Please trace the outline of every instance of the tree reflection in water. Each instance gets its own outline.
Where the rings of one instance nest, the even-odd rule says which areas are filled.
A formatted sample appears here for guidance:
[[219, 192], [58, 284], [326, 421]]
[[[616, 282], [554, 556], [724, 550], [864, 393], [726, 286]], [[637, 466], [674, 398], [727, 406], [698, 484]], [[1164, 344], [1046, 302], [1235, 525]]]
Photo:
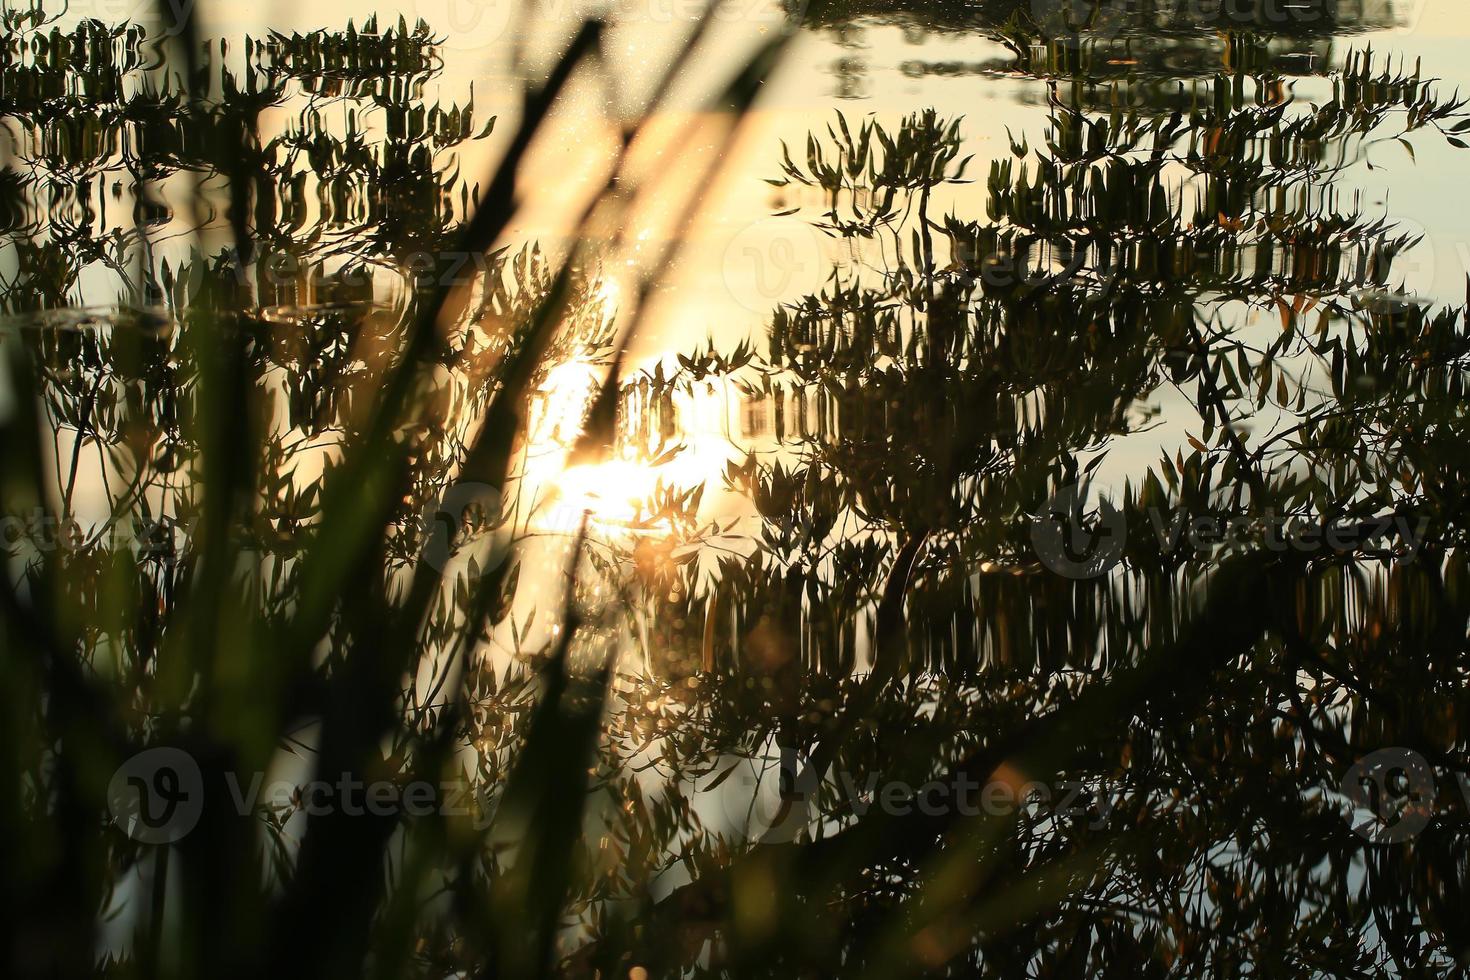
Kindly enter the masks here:
[[[1462, 960], [1466, 754], [1457, 723], [1469, 598], [1462, 523], [1466, 315], [1407, 294], [1398, 263], [1418, 237], [1349, 190], [1372, 141], [1462, 141], [1470, 111], [1419, 70], [1331, 44], [1392, 14], [1309, 4], [1296, 22], [1156, 20], [1139, 4], [1111, 28], [1060, 34], [1015, 4], [913, 13], [823, 6], [817, 24], [862, 14], [987, 33], [1014, 53], [1001, 70], [1048, 79], [1045, 138], [988, 163], [981, 214], [951, 192], [983, 170], [967, 155], [966, 122], [923, 109], [895, 121], [840, 115], [770, 163], [803, 218], [856, 257], [815, 292], [771, 311], [763, 343], [694, 346], [654, 365], [624, 365], [627, 333], [662, 265], [618, 286], [626, 194], [598, 197], [581, 237], [615, 227], [604, 248], [500, 247], [515, 208], [514, 165], [599, 36], [588, 28], [525, 104], [503, 166], [484, 184], [465, 177], [460, 153], [492, 132], [475, 104], [423, 104], [440, 64], [434, 30], [423, 22], [216, 44], [194, 73], [169, 68], [143, 27], [88, 20], [65, 32], [39, 11], [9, 12], [1, 66], [13, 156], [3, 175], [5, 349], [11, 360], [0, 477], [10, 556], [4, 606], [6, 952], [17, 975], [105, 969], [116, 975], [352, 974], [981, 973], [986, 975], [1441, 974]], [[144, 746], [185, 748], [203, 771], [203, 823], [169, 849], [108, 824], [108, 784], [117, 766]], [[363, 816], [273, 799], [240, 813], [225, 779], [295, 767], [318, 776], [433, 783], [467, 806]], [[1044, 532], [1055, 510], [1065, 536], [1105, 521], [1127, 529], [1108, 561], [1052, 551]], [[1288, 94], [1305, 46], [1332, 97], [1308, 108]], [[1162, 532], [1201, 518], [1243, 529], [1230, 548]], [[1186, 422], [1188, 448], [1155, 452], [1164, 402]], [[766, 66], [759, 56], [723, 96], [738, 119]], [[1382, 827], [1343, 819], [1361, 774]], [[719, 474], [694, 449], [729, 432], [735, 441]], [[1113, 512], [1096, 501], [1118, 458], [1128, 462]], [[1279, 523], [1356, 532], [1277, 541]], [[919, 806], [912, 789], [936, 782], [951, 803]]]

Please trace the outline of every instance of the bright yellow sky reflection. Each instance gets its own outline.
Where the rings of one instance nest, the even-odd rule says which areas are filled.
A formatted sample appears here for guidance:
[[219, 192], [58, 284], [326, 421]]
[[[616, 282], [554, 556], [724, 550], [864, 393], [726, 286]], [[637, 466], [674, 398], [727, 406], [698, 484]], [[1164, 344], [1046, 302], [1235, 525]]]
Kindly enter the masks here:
[[654, 491], [658, 476], [648, 461], [617, 458], [568, 466], [568, 461], [582, 428], [582, 421], [603, 380], [598, 367], [586, 361], [574, 360], [553, 367], [537, 396], [529, 424], [522, 499], [533, 502], [529, 525], [536, 530], [573, 532], [584, 512], [596, 526], [628, 528], [638, 521], [642, 504]]

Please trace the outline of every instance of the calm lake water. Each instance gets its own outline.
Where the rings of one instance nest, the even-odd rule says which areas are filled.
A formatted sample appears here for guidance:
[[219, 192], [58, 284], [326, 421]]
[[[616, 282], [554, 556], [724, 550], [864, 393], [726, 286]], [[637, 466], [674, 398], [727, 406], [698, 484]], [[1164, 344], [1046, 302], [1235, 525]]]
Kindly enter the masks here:
[[[1047, 130], [1049, 92], [1080, 77], [1094, 106], [1105, 106], [1110, 88], [1143, 112], [1163, 112], [1180, 105], [1179, 85], [1195, 91], [1234, 66], [1216, 3], [1189, 0], [1155, 5], [1150, 18], [1108, 15], [1091, 31], [1017, 55], [1004, 34], [1007, 18], [1030, 10], [1055, 19], [1071, 9], [1065, 0], [943, 6], [932, 11], [859, 4], [797, 10], [795, 37], [733, 142], [713, 157], [714, 137], [689, 118], [756, 44], [788, 29], [784, 11], [750, 0], [723, 5], [698, 59], [678, 75], [669, 104], [650, 123], [644, 166], [658, 173], [662, 186], [637, 217], [635, 262], [677, 243], [674, 267], [661, 277], [630, 344], [628, 365], [641, 370], [704, 345], [763, 344], [772, 309], [818, 290], [833, 272], [848, 274], [872, 267], [874, 256], [860, 244], [823, 234], [809, 220], [822, 204], [821, 191], [772, 188], [782, 143], [801, 148], [811, 130], [822, 130], [840, 114], [892, 123], [923, 107], [961, 121], [960, 135], [973, 182], [939, 189], [934, 207], [968, 218], [985, 214], [988, 162], [1008, 158], [1010, 136], [1036, 144]], [[425, 103], [474, 101], [481, 113], [511, 121], [519, 112], [518, 84], [540, 72], [587, 4], [533, 6], [527, 17], [514, 4], [473, 0], [424, 0], [416, 4], [366, 6], [327, 4], [243, 14], [200, 9], [201, 33], [229, 38], [341, 28], [349, 18], [424, 19], [443, 40], [437, 50], [443, 66], [419, 90]], [[649, 0], [614, 6], [613, 89], [581, 85], [523, 171], [525, 207], [501, 236], [505, 244], [565, 248], [578, 214], [603, 181], [615, 132], [690, 31], [692, 8]], [[1273, 35], [1239, 68], [1270, 77], [1304, 109], [1331, 98], [1331, 78], [1351, 52], [1372, 50], [1386, 64], [1415, 66], [1447, 92], [1470, 85], [1459, 51], [1470, 30], [1470, 15], [1441, 3], [1381, 2], [1282, 5]], [[1463, 208], [1458, 150], [1440, 140], [1403, 147], [1384, 128], [1347, 150], [1349, 162], [1333, 185], [1360, 207], [1423, 241], [1396, 260], [1396, 281], [1408, 294], [1441, 304], [1460, 301], [1470, 253], [1470, 212]], [[710, 481], [747, 450], [780, 451], [764, 413], [724, 386], [685, 408], [677, 421], [687, 449], [657, 473], [642, 464], [574, 478], [573, 495], [595, 481], [603, 494], [645, 494], [660, 474], [687, 487]], [[1173, 392], [1155, 389], [1148, 400], [1161, 414], [1148, 435], [1119, 443], [1098, 475], [1101, 484], [1118, 487], [1159, 455], [1184, 447], [1194, 418]], [[590, 374], [570, 369], [552, 381], [555, 417], [565, 420], [589, 395]], [[502, 154], [511, 127], [502, 125], [487, 139], [457, 149], [467, 180]], [[1083, 42], [1101, 45], [1078, 76], [1056, 62]], [[262, 131], [291, 125], [305, 94], [266, 113]], [[120, 2], [96, 5], [97, 17], [147, 13]], [[97, 302], [107, 302], [106, 272], [94, 269]], [[519, 69], [510, 63], [517, 40], [530, 52]], [[681, 210], [696, 188], [703, 194], [693, 216]], [[331, 133], [342, 121], [329, 111], [317, 123]], [[548, 446], [547, 473], [561, 470], [561, 458]], [[91, 16], [94, 8], [71, 6], [73, 15]], [[739, 509], [739, 502], [721, 497], [719, 506]]]
[[[658, 924], [671, 902], [715, 909], [659, 953], [670, 974], [840, 955], [872, 972], [983, 968], [995, 975], [1271, 974], [1426, 976], [1464, 962], [1464, 661], [1468, 594], [1463, 524], [1470, 133], [1470, 11], [1432, 0], [851, 2], [729, 0], [686, 55], [692, 6], [671, 0], [513, 5], [495, 0], [180, 8], [167, 17], [133, 0], [80, 0], [53, 21], [12, 19], [0, 71], [0, 349], [23, 354], [0, 382], [0, 423], [39, 405], [38, 491], [3, 498], [10, 577], [26, 602], [58, 584], [86, 674], [124, 692], [126, 727], [147, 734], [201, 711], [189, 733], [299, 783], [330, 744], [331, 710], [225, 711], [199, 691], [249, 691], [275, 643], [330, 679], [390, 638], [412, 649], [374, 749], [389, 769], [443, 744], [496, 815], [555, 669], [569, 656], [574, 685], [611, 670], [610, 695], [590, 695], [595, 747], [577, 868], [555, 927], [571, 975], [610, 949], [605, 915]], [[1030, 798], [1004, 832], [963, 838], [953, 805], [913, 815], [921, 784], [952, 791], [957, 777]], [[608, 14], [597, 66], [574, 72], [528, 145], [517, 127], [583, 16]], [[143, 930], [142, 894], [168, 875], [117, 857], [103, 949], [127, 956]], [[210, 617], [169, 619], [198, 573], [190, 549], [206, 539], [231, 557]], [[512, 810], [482, 836], [490, 864], [534, 852], [546, 810]], [[312, 816], [287, 794], [259, 834], [294, 861]], [[171, 633], [219, 657], [200, 677], [158, 667], [153, 642]], [[155, 44], [188, 26], [207, 52], [196, 75], [207, 109], [189, 108], [179, 47]], [[779, 904], [853, 859], [827, 914]], [[436, 932], [417, 949], [440, 975], [465, 975], [460, 946]], [[367, 528], [375, 547], [339, 567], [315, 556], [323, 539], [346, 555]], [[401, 469], [351, 468], [357, 445], [375, 445]], [[864, 815], [877, 805], [889, 823], [871, 861]], [[511, 204], [494, 166], [521, 151]], [[199, 450], [222, 431], [240, 460]], [[630, 939], [618, 975], [653, 954]], [[360, 506], [360, 534], [329, 535]], [[700, 892], [704, 867], [736, 876]]]

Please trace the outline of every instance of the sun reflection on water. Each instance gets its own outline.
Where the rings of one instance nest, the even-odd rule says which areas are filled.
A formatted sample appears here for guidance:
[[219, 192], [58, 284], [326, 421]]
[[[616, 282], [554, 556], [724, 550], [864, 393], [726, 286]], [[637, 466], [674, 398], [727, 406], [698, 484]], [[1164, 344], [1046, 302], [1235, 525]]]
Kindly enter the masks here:
[[[599, 532], [626, 535], [656, 534], [668, 529], [666, 520], [654, 519], [652, 502], [667, 493], [718, 487], [727, 462], [743, 456], [746, 449], [732, 437], [732, 423], [740, 404], [734, 386], [697, 384], [673, 395], [674, 435], [651, 442], [629, 435], [638, 419], [620, 418], [616, 439], [603, 458], [584, 462], [574, 450], [589, 410], [603, 382], [607, 368], [587, 359], [572, 359], [551, 369], [533, 404], [524, 459], [522, 499], [535, 502], [528, 523], [537, 530], [574, 533], [584, 513]], [[635, 413], [640, 410], [625, 403], [619, 411]]]

